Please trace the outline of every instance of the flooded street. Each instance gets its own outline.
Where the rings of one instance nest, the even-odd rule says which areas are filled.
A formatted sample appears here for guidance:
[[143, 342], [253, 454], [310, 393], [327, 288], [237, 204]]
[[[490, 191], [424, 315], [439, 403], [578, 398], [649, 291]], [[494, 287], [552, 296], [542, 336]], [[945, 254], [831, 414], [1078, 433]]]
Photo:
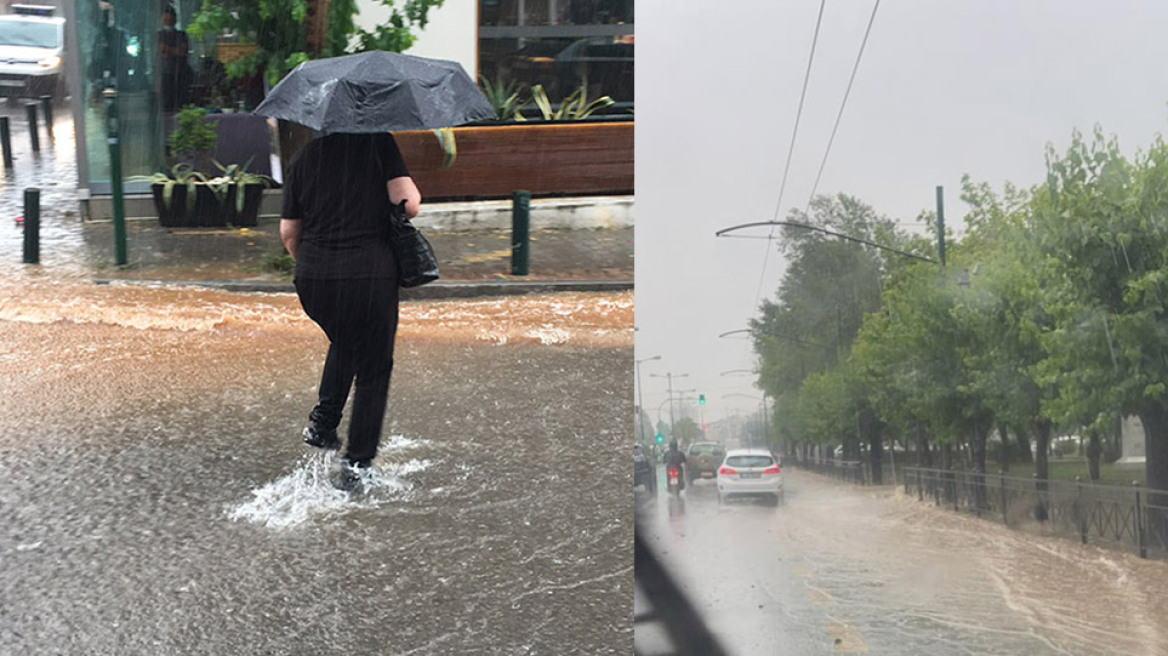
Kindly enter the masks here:
[[9, 117], [14, 163], [11, 169], [5, 167], [0, 182], [0, 250], [9, 266], [20, 264], [23, 245], [23, 230], [15, 220], [24, 214], [24, 191], [29, 188], [40, 189], [40, 236], [41, 262], [55, 268], [59, 275], [82, 276], [88, 263], [85, 248], [83, 227], [79, 213], [77, 156], [74, 125], [69, 104], [54, 106], [54, 128], [50, 139], [44, 125], [44, 118], [38, 109], [40, 152], [32, 152], [27, 116], [22, 104], [0, 103], [0, 116]]
[[[720, 508], [713, 484], [701, 480], [685, 491], [680, 502], [665, 495], [643, 502], [640, 519], [652, 545], [731, 654], [820, 654], [843, 653], [904, 654], [1168, 655], [1168, 563], [1142, 560], [1131, 554], [1018, 532], [903, 497], [898, 490], [857, 488], [790, 468], [786, 470], [786, 503], [780, 507], [736, 502]], [[659, 653], [663, 643], [657, 627], [637, 628], [637, 646], [647, 654]]]
[[0, 526], [0, 652], [5, 653], [490, 653], [627, 653], [631, 647], [631, 525], [626, 448], [632, 404], [631, 355], [632, 294], [587, 294], [404, 304], [387, 423], [374, 479], [353, 498], [337, 492], [324, 479], [332, 457], [302, 445], [299, 434], [312, 404], [327, 342], [292, 295], [239, 295], [198, 289], [90, 284], [41, 278], [34, 271], [0, 279]]

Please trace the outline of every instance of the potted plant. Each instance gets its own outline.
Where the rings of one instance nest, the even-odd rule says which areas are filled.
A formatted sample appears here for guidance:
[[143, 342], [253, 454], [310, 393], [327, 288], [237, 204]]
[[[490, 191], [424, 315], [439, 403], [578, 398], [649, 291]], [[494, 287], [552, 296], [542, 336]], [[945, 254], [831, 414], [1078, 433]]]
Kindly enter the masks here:
[[182, 109], [178, 117], [178, 127], [168, 137], [170, 169], [165, 171], [148, 176], [135, 176], [127, 180], [150, 182], [155, 205], [162, 227], [188, 227], [216, 225], [217, 203], [213, 190], [206, 185], [208, 178], [199, 170], [206, 161], [207, 155], [217, 144], [218, 135], [214, 128], [205, 121], [206, 110], [192, 105]]
[[217, 207], [220, 218], [225, 222], [237, 227], [255, 227], [258, 223], [258, 215], [264, 190], [275, 183], [269, 176], [247, 172], [246, 165], [233, 164], [226, 166], [214, 161], [215, 165], [223, 174], [206, 182], [212, 190], [217, 200]]
[[232, 164], [225, 166], [214, 160], [209, 160], [222, 174], [210, 179], [196, 167], [196, 163], [205, 164], [208, 152], [216, 145], [218, 136], [213, 127], [205, 121], [206, 111], [196, 107], [187, 107], [180, 114], [178, 127], [168, 139], [173, 159], [183, 159], [164, 172], [158, 172], [150, 176], [139, 176], [129, 179], [150, 182], [161, 225], [165, 227], [224, 227], [230, 224], [242, 227], [256, 226], [263, 190], [274, 182], [267, 176], [248, 172], [245, 165]]
[[177, 127], [168, 137], [168, 144], [172, 159], [189, 164], [194, 170], [207, 171], [207, 154], [214, 149], [218, 141], [218, 134], [214, 127], [206, 121], [207, 110], [190, 104], [181, 110], [177, 119]]
[[164, 227], [187, 227], [205, 225], [215, 213], [217, 202], [211, 189], [206, 185], [207, 179], [203, 174], [193, 170], [189, 164], [181, 163], [175, 165], [167, 172], [157, 172], [150, 176], [133, 176], [127, 181], [142, 181], [151, 183], [154, 203], [159, 216], [160, 224]]

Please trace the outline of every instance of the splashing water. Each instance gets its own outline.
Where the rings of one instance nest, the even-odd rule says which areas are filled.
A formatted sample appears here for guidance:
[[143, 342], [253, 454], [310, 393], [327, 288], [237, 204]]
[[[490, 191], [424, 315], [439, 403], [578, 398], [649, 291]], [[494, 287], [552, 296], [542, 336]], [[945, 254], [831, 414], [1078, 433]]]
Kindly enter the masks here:
[[[335, 452], [314, 451], [300, 459], [293, 471], [269, 483], [252, 490], [253, 499], [228, 509], [228, 519], [249, 521], [271, 528], [292, 528], [317, 517], [342, 515], [357, 509], [375, 508], [391, 501], [406, 501], [415, 487], [405, 477], [429, 468], [433, 463], [429, 460], [413, 459], [405, 462], [359, 470], [360, 484], [354, 493], [338, 490], [332, 483], [332, 473], [341, 465]], [[387, 446], [397, 448], [420, 445], [425, 442], [392, 435]]]

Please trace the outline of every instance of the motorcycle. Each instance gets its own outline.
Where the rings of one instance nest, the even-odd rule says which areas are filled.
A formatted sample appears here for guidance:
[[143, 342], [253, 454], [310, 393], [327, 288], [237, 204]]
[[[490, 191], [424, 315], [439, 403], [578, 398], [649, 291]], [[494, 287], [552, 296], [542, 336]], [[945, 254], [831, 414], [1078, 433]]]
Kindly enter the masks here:
[[670, 465], [667, 469], [667, 489], [669, 493], [678, 496], [682, 487], [680, 466]]

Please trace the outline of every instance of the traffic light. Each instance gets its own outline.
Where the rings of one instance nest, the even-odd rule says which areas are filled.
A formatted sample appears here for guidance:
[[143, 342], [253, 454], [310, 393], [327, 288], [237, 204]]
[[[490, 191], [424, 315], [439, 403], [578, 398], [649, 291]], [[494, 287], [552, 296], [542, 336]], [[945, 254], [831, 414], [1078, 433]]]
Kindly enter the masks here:
[[699, 405], [705, 405], [706, 402], [704, 394], [700, 394], [699, 396], [699, 400], [698, 401]]
[[658, 432], [656, 435], [656, 440], [657, 444], [662, 444], [664, 441], [664, 436], [662, 433]]

